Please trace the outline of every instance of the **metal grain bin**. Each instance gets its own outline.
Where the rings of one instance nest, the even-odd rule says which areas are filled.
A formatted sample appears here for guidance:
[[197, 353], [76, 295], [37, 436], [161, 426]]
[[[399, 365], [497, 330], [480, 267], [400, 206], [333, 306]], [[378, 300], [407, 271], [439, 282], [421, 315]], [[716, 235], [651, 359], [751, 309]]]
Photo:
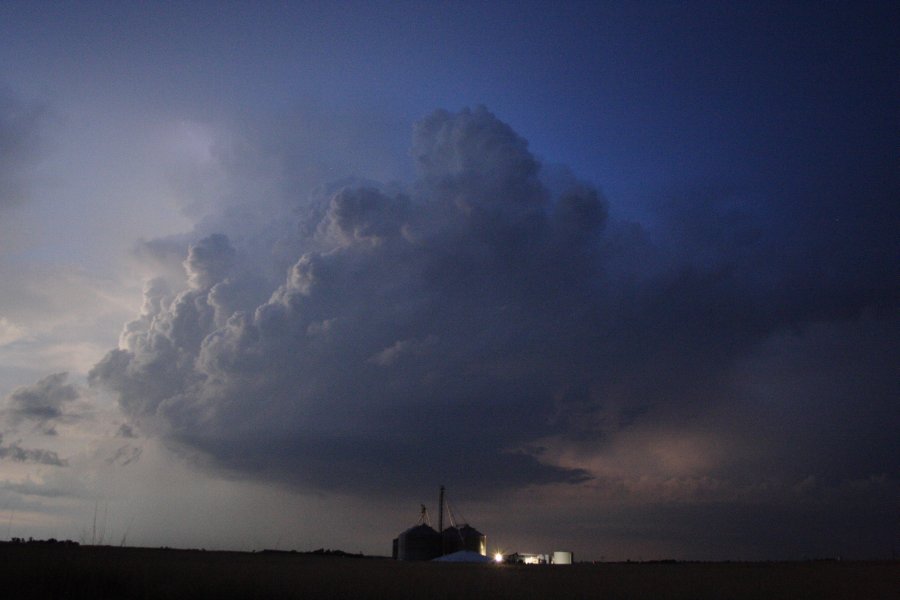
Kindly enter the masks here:
[[397, 559], [408, 561], [422, 561], [431, 560], [441, 555], [441, 535], [431, 527], [425, 524], [420, 524], [405, 531], [398, 536]]
[[466, 524], [460, 527], [449, 527], [444, 530], [442, 534], [443, 538], [443, 554], [449, 554], [460, 551], [468, 551], [475, 552], [486, 557], [486, 536], [471, 526]]

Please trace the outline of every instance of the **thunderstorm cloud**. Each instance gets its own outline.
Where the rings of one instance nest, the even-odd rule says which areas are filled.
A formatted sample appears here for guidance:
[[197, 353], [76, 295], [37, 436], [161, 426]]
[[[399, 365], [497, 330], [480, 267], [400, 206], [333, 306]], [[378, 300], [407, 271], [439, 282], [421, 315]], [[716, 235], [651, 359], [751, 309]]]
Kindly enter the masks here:
[[[630, 486], [632, 494], [677, 499], [748, 497], [771, 472], [772, 455], [793, 446], [796, 458], [776, 469], [785, 490], [812, 476], [820, 482], [840, 482], [863, 469], [873, 473], [897, 446], [887, 433], [837, 458], [815, 401], [800, 404], [821, 381], [788, 382], [776, 366], [806, 359], [825, 371], [852, 370], [896, 342], [881, 332], [898, 293], [864, 268], [843, 277], [815, 277], [807, 271], [817, 263], [784, 244], [785, 227], [762, 219], [760, 208], [742, 198], [692, 199], [696, 212], [664, 211], [655, 230], [610, 218], [602, 194], [590, 185], [545, 169], [518, 134], [483, 107], [458, 112], [436, 111], [415, 126], [412, 153], [418, 177], [409, 187], [371, 182], [334, 188], [316, 197], [293, 199], [293, 226], [277, 235], [207, 233], [185, 245], [181, 286], [172, 290], [172, 277], [149, 282], [141, 315], [125, 327], [119, 344], [90, 371], [92, 384], [113, 391], [131, 424], [218, 469], [305, 488], [386, 494], [433, 485], [435, 476], [471, 493], [536, 485]], [[863, 388], [877, 399], [863, 416], [835, 399], [841, 391], [822, 389], [822, 404], [862, 431], [889, 415], [891, 382], [876, 368]], [[857, 365], [846, 365], [839, 352], [846, 335], [859, 335]], [[796, 440], [770, 425], [779, 419], [791, 421]], [[808, 227], [812, 246], [823, 243], [806, 217], [795, 226]], [[162, 240], [144, 246], [170, 249], [178, 245]], [[824, 452], [836, 458], [824, 465], [816, 454]], [[811, 334], [799, 341], [791, 335], [802, 330]]]
[[583, 559], [889, 558], [898, 539], [900, 377], [900, 174], [897, 168], [898, 12], [892, 3], [844, 3], [823, 8], [799, 3], [424, 3], [413, 12], [399, 3], [235, 3], [215, 12], [197, 3], [87, 3], [0, 3], [0, 134], [0, 518], [9, 536], [75, 538], [98, 510], [130, 544], [232, 549], [329, 547], [380, 555], [444, 484], [451, 504], [501, 548], [523, 551], [571, 550]]

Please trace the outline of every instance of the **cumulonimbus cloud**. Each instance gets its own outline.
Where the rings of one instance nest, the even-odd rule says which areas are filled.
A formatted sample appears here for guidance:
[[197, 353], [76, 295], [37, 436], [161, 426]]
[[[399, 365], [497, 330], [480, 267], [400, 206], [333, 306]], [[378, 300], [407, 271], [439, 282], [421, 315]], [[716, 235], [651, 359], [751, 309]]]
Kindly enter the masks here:
[[254, 242], [213, 234], [191, 244], [185, 262], [189, 286], [173, 293], [161, 280], [148, 285], [142, 315], [125, 327], [119, 348], [110, 351], [90, 372], [90, 381], [115, 393], [123, 410], [142, 430], [200, 452], [218, 467], [313, 488], [378, 491], [434, 484], [434, 475], [470, 489], [586, 480], [590, 472], [543, 459], [536, 439], [602, 440], [647, 411], [681, 406], [688, 413], [717, 394], [706, 392], [711, 378], [772, 333], [830, 311], [828, 301], [808, 302], [814, 292], [772, 295], [783, 283], [777, 270], [767, 283], [754, 276], [754, 264], [772, 251], [752, 236], [708, 265], [677, 261], [671, 251], [653, 244], [638, 226], [610, 222], [605, 201], [594, 187], [575, 181], [551, 193], [541, 182], [541, 166], [520, 136], [484, 108], [455, 112], [437, 111], [417, 125], [412, 148], [419, 178], [404, 191], [376, 185], [344, 187], [327, 196], [325, 204], [306, 206], [296, 218], [302, 233], [278, 241], [278, 257], [293, 253], [292, 265], [283, 280], [269, 289], [260, 273], [272, 270]]

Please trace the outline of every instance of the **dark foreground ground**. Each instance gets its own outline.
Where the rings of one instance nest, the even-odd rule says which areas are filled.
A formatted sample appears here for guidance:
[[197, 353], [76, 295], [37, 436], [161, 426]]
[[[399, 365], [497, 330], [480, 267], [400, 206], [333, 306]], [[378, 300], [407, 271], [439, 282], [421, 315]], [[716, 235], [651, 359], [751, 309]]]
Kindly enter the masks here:
[[11, 600], [26, 598], [177, 598], [295, 598], [448, 599], [459, 598], [524, 599], [569, 598], [626, 599], [800, 599], [900, 599], [900, 562], [712, 563], [632, 563], [578, 564], [570, 566], [534, 566], [403, 563], [385, 559], [279, 553], [275, 554], [77, 546], [58, 544], [0, 544], [0, 597]]

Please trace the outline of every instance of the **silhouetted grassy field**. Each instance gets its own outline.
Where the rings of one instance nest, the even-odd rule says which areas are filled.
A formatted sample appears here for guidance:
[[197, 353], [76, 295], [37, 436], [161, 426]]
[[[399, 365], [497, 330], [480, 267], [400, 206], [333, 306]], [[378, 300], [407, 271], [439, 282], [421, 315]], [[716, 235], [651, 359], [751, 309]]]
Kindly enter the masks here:
[[535, 566], [404, 563], [388, 559], [288, 554], [249, 553], [156, 549], [68, 546], [61, 544], [0, 544], [0, 596], [10, 599], [39, 598], [145, 598], [149, 599], [242, 598], [280, 598], [441, 599], [464, 598], [522, 599], [569, 598], [624, 599], [860, 599], [900, 599], [900, 562], [706, 563], [630, 563], [578, 564], [570, 566]]

